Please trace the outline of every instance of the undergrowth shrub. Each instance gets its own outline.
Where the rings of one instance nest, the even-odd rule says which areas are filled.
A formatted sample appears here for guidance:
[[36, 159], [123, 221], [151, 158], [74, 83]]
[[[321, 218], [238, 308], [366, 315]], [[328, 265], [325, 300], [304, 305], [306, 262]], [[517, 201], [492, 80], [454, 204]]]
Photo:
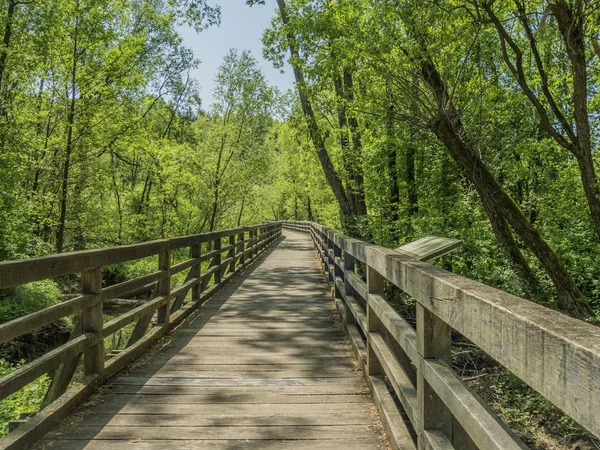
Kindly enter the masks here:
[[[49, 376], [44, 375], [23, 388], [0, 401], [0, 438], [8, 433], [8, 421], [15, 420], [21, 418], [21, 415], [31, 413], [38, 412], [50, 382]], [[20, 367], [21, 364], [12, 364], [0, 358], [0, 377], [4, 377]]]

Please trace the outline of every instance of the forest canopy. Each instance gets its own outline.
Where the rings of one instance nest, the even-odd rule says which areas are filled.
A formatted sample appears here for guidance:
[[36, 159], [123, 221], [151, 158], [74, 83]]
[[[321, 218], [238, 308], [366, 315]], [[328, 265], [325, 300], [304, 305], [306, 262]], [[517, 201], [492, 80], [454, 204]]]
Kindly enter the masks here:
[[123, 244], [279, 219], [315, 220], [365, 240], [392, 248], [428, 234], [460, 238], [464, 250], [442, 262], [447, 269], [589, 320], [597, 320], [600, 307], [599, 267], [600, 207], [596, 166], [598, 92], [598, 11], [590, 1], [363, 1], [305, 0], [247, 1], [256, 8], [277, 8], [263, 39], [265, 57], [282, 70], [292, 65], [297, 90], [285, 94], [269, 84], [258, 62], [245, 50], [230, 50], [217, 74], [212, 105], [201, 105], [198, 83], [190, 73], [200, 63], [182, 41], [178, 28], [185, 23], [199, 32], [220, 22], [220, 8], [211, 1], [73, 1], [23, 2], [10, 0], [2, 5], [3, 39], [0, 55], [0, 260]]

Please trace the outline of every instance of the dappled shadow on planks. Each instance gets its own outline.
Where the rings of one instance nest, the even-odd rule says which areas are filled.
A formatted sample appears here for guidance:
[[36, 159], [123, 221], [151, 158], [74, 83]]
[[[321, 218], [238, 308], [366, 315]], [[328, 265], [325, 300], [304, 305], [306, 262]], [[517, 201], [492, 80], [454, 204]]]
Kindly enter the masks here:
[[224, 287], [193, 317], [168, 338], [168, 342], [146, 363], [124, 375], [116, 377], [66, 424], [47, 437], [37, 448], [82, 449], [87, 448], [287, 448], [382, 448], [384, 444], [373, 413], [374, 407], [366, 395], [363, 380], [351, 358], [343, 333], [333, 322], [333, 309], [308, 236], [288, 233], [273, 249]]

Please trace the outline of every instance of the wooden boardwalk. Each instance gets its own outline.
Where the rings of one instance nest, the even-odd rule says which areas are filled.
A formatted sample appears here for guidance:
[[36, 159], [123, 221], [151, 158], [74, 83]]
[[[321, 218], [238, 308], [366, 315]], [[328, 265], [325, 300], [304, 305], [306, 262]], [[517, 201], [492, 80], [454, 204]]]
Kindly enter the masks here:
[[79, 449], [215, 449], [219, 448], [234, 449], [378, 449], [386, 447], [378, 417], [361, 373], [346, 342], [317, 262], [312, 242], [308, 236], [285, 230], [285, 238], [255, 264], [222, 288], [193, 318], [167, 337], [162, 347], [127, 373], [114, 378], [63, 425], [50, 433], [34, 448]]

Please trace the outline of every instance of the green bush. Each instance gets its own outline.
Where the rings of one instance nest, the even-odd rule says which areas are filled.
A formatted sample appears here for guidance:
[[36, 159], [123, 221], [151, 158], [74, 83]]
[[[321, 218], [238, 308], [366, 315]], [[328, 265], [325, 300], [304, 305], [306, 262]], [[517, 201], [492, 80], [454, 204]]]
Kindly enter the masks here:
[[[50, 382], [49, 376], [44, 375], [20, 390], [12, 394], [0, 402], [0, 437], [8, 434], [8, 421], [15, 420], [20, 418], [22, 414], [38, 412]], [[4, 377], [20, 367], [20, 365], [14, 365], [0, 358], [0, 377]]]
[[56, 304], [60, 303], [60, 290], [57, 284], [49, 279], [0, 291], [0, 323], [2, 323], [21, 317]]

